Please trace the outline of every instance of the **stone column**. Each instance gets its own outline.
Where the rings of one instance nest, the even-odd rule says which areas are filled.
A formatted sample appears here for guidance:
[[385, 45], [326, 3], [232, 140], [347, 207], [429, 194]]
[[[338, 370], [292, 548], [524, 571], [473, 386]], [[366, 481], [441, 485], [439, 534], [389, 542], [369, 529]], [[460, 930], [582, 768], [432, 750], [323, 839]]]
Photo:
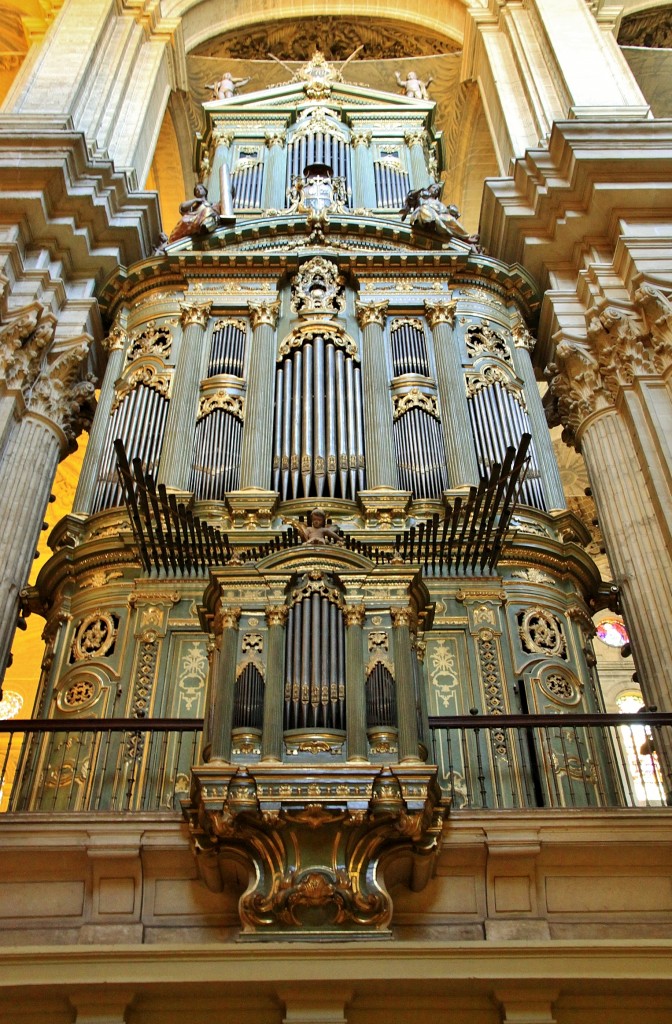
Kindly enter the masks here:
[[183, 332], [176, 366], [174, 370], [173, 384], [159, 466], [158, 480], [174, 491], [188, 491], [193, 454], [193, 442], [199, 397], [199, 387], [207, 357], [205, 331], [212, 303], [185, 302], [180, 304], [180, 319]]
[[376, 303], [357, 303], [356, 312], [358, 323], [362, 332], [362, 366], [367, 489], [389, 488], [393, 489], [398, 487], [397, 466], [394, 450], [392, 428], [393, 421], [385, 350], [384, 327], [388, 303], [384, 301]]
[[102, 343], [104, 349], [108, 354], [108, 361], [100, 391], [96, 412], [91, 429], [73, 504], [73, 513], [90, 514], [92, 507], [112, 406], [115, 394], [115, 384], [122, 372], [124, 360], [124, 351], [127, 339], [126, 332], [118, 326], [114, 326]]
[[289, 609], [283, 605], [266, 609], [266, 619], [268, 627], [268, 641], [265, 680], [261, 761], [282, 762], [284, 695], [285, 640], [285, 625]]
[[211, 663], [207, 723], [210, 732], [205, 738], [205, 743], [210, 745], [209, 763], [227, 763], [231, 761], [232, 740], [233, 701], [236, 676], [238, 625], [241, 613], [241, 608], [220, 609], [215, 617], [213, 625], [215, 640]]
[[555, 362], [549, 367], [556, 414], [565, 427], [566, 438], [572, 439], [584, 456], [615, 583], [619, 588], [640, 682], [646, 702], [666, 711], [672, 707], [672, 623], [668, 615], [672, 602], [672, 553], [669, 518], [670, 488], [663, 474], [658, 473], [656, 450], [644, 427], [646, 416], [633, 416], [632, 406], [639, 407], [640, 375], [653, 377], [659, 350], [646, 349], [643, 335], [632, 328], [632, 320], [609, 310], [591, 320], [583, 338], [572, 338], [568, 330], [556, 337]]
[[393, 629], [393, 645], [396, 682], [397, 711], [398, 715], [399, 762], [417, 762], [419, 758], [419, 740], [417, 724], [417, 710], [413, 679], [412, 652], [410, 629], [412, 613], [410, 607], [391, 609]]
[[513, 328], [512, 336], [514, 344], [513, 361], [516, 372], [524, 381], [524, 391], [535, 451], [548, 510], [565, 510], [567, 505], [558, 466], [547, 425], [546, 418], [530, 355], [534, 348], [535, 339], [521, 322]]
[[363, 649], [363, 627], [365, 619], [365, 609], [363, 605], [347, 606], [344, 612], [346, 628], [346, 721], [348, 761], [355, 762], [367, 762], [366, 704]]
[[441, 408], [441, 415], [446, 451], [449, 484], [451, 488], [476, 485], [479, 479], [479, 474], [474, 441], [468, 410], [464, 371], [458, 345], [453, 333], [456, 304], [456, 300], [425, 302], [426, 317], [432, 331], [437, 369], [437, 386]]
[[370, 147], [372, 136], [371, 130], [353, 128], [351, 135], [351, 145], [353, 152], [353, 169], [354, 185], [352, 201], [353, 208], [375, 209], [378, 204], [376, 195], [373, 164]]
[[90, 339], [73, 344], [48, 367], [49, 377], [38, 377], [28, 400], [27, 413], [13, 432], [0, 468], [0, 522], [4, 525], [0, 537], [0, 563], [3, 567], [0, 582], [0, 680], [5, 671], [19, 611], [19, 595], [27, 581], [45, 515], [50, 493], [59, 459], [72, 450], [77, 435], [93, 410], [95, 385], [89, 380], [78, 380], [81, 363], [88, 353]]
[[274, 129], [266, 132], [265, 137], [266, 146], [269, 151], [265, 162], [264, 179], [264, 187], [262, 204], [265, 209], [271, 209], [284, 210], [286, 205], [285, 182], [285, 154], [284, 150], [286, 138], [285, 130]]
[[411, 170], [411, 189], [420, 189], [430, 184], [430, 177], [428, 172], [425, 151], [427, 140], [427, 134], [424, 128], [414, 128], [405, 132], [404, 141], [409, 149]]
[[273, 417], [275, 397], [275, 361], [277, 348], [275, 331], [280, 305], [278, 301], [271, 302], [249, 303], [250, 317], [253, 330], [248, 373], [245, 418], [242, 442], [240, 488], [245, 489], [269, 490], [271, 481], [273, 433]]

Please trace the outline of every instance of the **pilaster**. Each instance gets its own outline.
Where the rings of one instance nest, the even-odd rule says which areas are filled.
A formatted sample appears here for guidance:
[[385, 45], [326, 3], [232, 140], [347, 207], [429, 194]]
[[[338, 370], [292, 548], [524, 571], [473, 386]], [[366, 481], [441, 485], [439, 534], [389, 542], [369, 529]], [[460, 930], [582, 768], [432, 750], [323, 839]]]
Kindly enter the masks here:
[[366, 475], [367, 489], [372, 490], [380, 488], [394, 488], [398, 486], [396, 461], [393, 444], [391, 403], [389, 397], [389, 383], [385, 357], [384, 325], [388, 306], [387, 301], [375, 303], [357, 303], [356, 308], [357, 319], [362, 333], [362, 363], [364, 418], [367, 471]]
[[283, 605], [267, 608], [265, 613], [268, 627], [268, 642], [267, 665], [264, 693], [264, 704], [261, 761], [278, 762], [282, 760], [283, 727], [285, 648], [285, 625], [288, 614], [288, 608]]
[[363, 605], [347, 606], [344, 611], [344, 618], [346, 626], [346, 720], [348, 761], [367, 762], [366, 709], [365, 679], [363, 655], [363, 626], [365, 618], [365, 610]]
[[221, 609], [216, 613], [213, 625], [215, 638], [210, 671], [210, 686], [208, 698], [208, 721], [211, 727], [210, 735], [205, 737], [205, 742], [210, 744], [209, 763], [221, 764], [230, 762], [232, 746], [232, 728], [237, 646], [238, 624], [241, 613], [241, 608]]
[[246, 418], [242, 439], [240, 484], [241, 490], [250, 488], [268, 492], [271, 485], [276, 343], [275, 331], [280, 305], [277, 301], [249, 303], [250, 317], [253, 330], [251, 345], [247, 385]]

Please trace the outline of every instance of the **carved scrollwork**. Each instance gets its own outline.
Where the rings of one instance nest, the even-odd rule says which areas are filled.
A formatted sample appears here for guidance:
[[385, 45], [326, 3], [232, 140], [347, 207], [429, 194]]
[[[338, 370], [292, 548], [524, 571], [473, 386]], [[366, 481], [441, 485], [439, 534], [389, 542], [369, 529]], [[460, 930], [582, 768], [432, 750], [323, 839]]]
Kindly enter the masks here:
[[567, 658], [567, 646], [562, 624], [555, 615], [539, 607], [532, 607], [519, 614], [519, 633], [523, 648], [528, 653], [540, 654], [549, 657]]
[[291, 308], [293, 312], [306, 313], [319, 311], [337, 314], [345, 308], [344, 279], [339, 272], [337, 265], [331, 261], [318, 256], [306, 262], [292, 279], [292, 289]]
[[495, 384], [500, 384], [516, 400], [523, 410], [526, 410], [525, 398], [522, 386], [503, 368], [493, 365], [487, 365], [478, 373], [469, 373], [465, 375], [466, 394], [468, 398], [472, 398], [482, 390]]
[[485, 354], [493, 356], [511, 364], [512, 360], [510, 349], [504, 337], [484, 323], [470, 325], [466, 330], [465, 341], [468, 354], [473, 359]]
[[311, 341], [318, 336], [333, 343], [335, 347], [341, 348], [354, 359], [358, 359], [358, 351], [354, 340], [347, 334], [340, 330], [336, 330], [328, 324], [323, 327], [313, 325], [295, 328], [282, 342], [278, 350], [278, 359], [283, 358], [296, 348], [300, 348], [306, 341]]
[[146, 329], [134, 335], [131, 340], [126, 357], [127, 364], [145, 356], [154, 355], [164, 360], [168, 357], [172, 344], [172, 334], [168, 326], [158, 326], [152, 325]]
[[242, 396], [232, 395], [221, 389], [213, 394], [202, 396], [199, 402], [197, 421], [199, 421], [217, 409], [221, 409], [231, 414], [241, 421], [244, 421], [244, 399]]
[[426, 394], [415, 387], [401, 395], [393, 395], [393, 401], [394, 409], [393, 418], [395, 421], [413, 408], [418, 408], [430, 415], [438, 420], [440, 420], [437, 400], [435, 396]]
[[104, 657], [113, 652], [118, 630], [118, 618], [109, 613], [98, 610], [86, 617], [77, 628], [72, 646], [71, 660], [76, 662], [93, 658]]
[[145, 363], [126, 376], [121, 378], [115, 386], [115, 395], [111, 407], [112, 413], [137, 386], [143, 385], [150, 388], [166, 398], [170, 395], [172, 376], [170, 372], [161, 370], [152, 363]]

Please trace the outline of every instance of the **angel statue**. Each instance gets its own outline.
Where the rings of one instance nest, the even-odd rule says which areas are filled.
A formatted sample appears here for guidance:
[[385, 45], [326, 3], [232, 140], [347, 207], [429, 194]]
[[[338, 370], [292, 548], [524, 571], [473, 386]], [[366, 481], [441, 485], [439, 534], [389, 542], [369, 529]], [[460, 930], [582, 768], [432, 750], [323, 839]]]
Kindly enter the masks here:
[[409, 71], [405, 80], [402, 79], [398, 71], [395, 71], [395, 75], [398, 85], [404, 90], [404, 95], [412, 99], [427, 101], [429, 98], [427, 89], [433, 80], [431, 76], [425, 81], [418, 78], [417, 74], [413, 71]]
[[443, 184], [440, 182], [431, 184], [421, 189], [412, 190], [407, 193], [404, 207], [400, 211], [402, 221], [409, 215], [409, 225], [445, 235], [458, 238], [470, 244], [475, 251], [479, 251], [479, 235], [471, 235], [459, 220], [459, 210], [452, 204], [447, 206], [441, 201], [440, 196]]
[[223, 73], [222, 78], [215, 82], [206, 86], [213, 91], [212, 99], [220, 101], [230, 99], [235, 95], [237, 87], [241, 87], [247, 84], [251, 78], [234, 78], [229, 71]]
[[303, 543], [316, 544], [327, 544], [329, 539], [339, 544], [344, 544], [343, 539], [337, 530], [326, 526], [326, 515], [321, 508], [316, 508], [311, 511], [309, 525], [290, 519], [284, 518], [284, 522], [295, 527], [299, 533]]
[[220, 224], [220, 205], [209, 203], [207, 188], [201, 183], [197, 183], [194, 189], [194, 198], [180, 204], [179, 209], [181, 216], [180, 220], [171, 232], [168, 242], [172, 243], [186, 237], [212, 232]]

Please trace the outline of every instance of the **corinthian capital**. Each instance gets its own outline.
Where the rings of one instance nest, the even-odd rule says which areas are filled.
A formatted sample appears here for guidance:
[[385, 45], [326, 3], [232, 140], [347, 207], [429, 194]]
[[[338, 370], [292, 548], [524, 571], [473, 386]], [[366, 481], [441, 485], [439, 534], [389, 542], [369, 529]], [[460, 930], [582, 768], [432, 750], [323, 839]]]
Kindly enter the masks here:
[[404, 134], [404, 140], [409, 147], [416, 145], [424, 146], [426, 144], [428, 137], [426, 130], [423, 128], [414, 128], [407, 130]]
[[284, 130], [280, 129], [274, 129], [265, 131], [265, 145], [270, 149], [275, 146], [284, 147], [286, 139], [286, 134]]
[[402, 608], [392, 608], [390, 612], [393, 627], [397, 628], [411, 625], [414, 619], [412, 607], [406, 607]]
[[440, 300], [432, 302], [425, 300], [425, 315], [432, 331], [436, 325], [442, 323], [447, 323], [452, 327], [454, 323], [457, 305], [457, 300]]
[[72, 444], [81, 430], [89, 426], [95, 409], [95, 377], [89, 374], [82, 378], [81, 371], [89, 350], [90, 338], [77, 340], [51, 364], [43, 363], [41, 372], [29, 395], [28, 410], [50, 421], [64, 433], [68, 441]]
[[280, 308], [280, 301], [262, 301], [257, 303], [250, 302], [248, 305], [251, 324], [253, 329], [263, 325], [267, 325], [273, 328], [276, 326]]
[[196, 324], [205, 328], [212, 306], [212, 302], [201, 303], [191, 302], [182, 302], [179, 304], [180, 314], [180, 321], [183, 328], [191, 324]]
[[586, 419], [597, 412], [613, 407], [613, 397], [603, 378], [596, 358], [587, 342], [556, 335], [558, 339], [554, 360], [546, 369], [553, 406], [547, 412], [550, 424], [561, 423], [565, 429], [564, 439], [569, 443], [576, 444], [577, 435]]
[[364, 624], [366, 611], [363, 604], [357, 604], [359, 605], [347, 606], [343, 609], [343, 613], [346, 626], [357, 626], [361, 627]]
[[375, 303], [357, 303], [355, 311], [358, 324], [362, 329], [370, 324], [375, 324], [383, 328], [385, 324], [385, 319], [389, 304], [387, 300]]
[[672, 361], [672, 302], [668, 296], [658, 288], [648, 283], [643, 283], [635, 294], [635, 299], [644, 314], [650, 330], [652, 343], [655, 355], [664, 371]]
[[126, 343], [128, 336], [125, 330], [116, 322], [111, 328], [108, 334], [103, 338], [101, 343], [104, 351], [109, 354], [113, 351], [122, 349]]
[[530, 353], [534, 350], [536, 340], [526, 326], [522, 321], [518, 321], [514, 326], [512, 330], [512, 339], [516, 348], [523, 349]]
[[241, 607], [227, 608], [220, 607], [215, 615], [212, 625], [213, 631], [216, 635], [221, 634], [224, 629], [237, 629], [239, 620], [241, 615]]
[[270, 628], [276, 626], [284, 626], [288, 616], [288, 607], [284, 605], [278, 606], [270, 606], [265, 609], [265, 613], [267, 624]]
[[51, 315], [40, 320], [42, 307], [36, 306], [13, 320], [0, 330], [0, 376], [4, 377], [5, 385], [8, 390], [21, 390], [25, 392], [34, 384], [39, 372], [40, 366], [54, 339], [55, 322]]
[[354, 128], [351, 133], [351, 144], [353, 148], [357, 148], [359, 146], [369, 147], [372, 139], [372, 131], [367, 129]]

